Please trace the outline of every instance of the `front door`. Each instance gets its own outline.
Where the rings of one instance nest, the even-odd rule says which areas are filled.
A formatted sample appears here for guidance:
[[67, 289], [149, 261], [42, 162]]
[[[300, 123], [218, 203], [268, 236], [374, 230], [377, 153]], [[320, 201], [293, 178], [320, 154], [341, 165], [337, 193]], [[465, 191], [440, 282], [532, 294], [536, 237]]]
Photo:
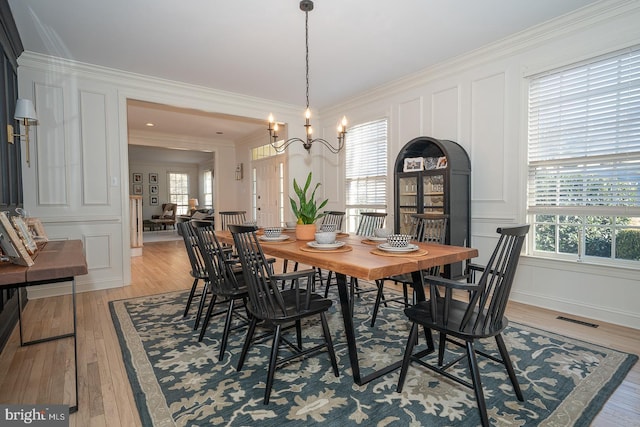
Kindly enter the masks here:
[[254, 193], [253, 198], [255, 217], [259, 226], [281, 226], [284, 220], [282, 216], [283, 212], [284, 184], [284, 165], [280, 156], [275, 156], [254, 161], [253, 165], [254, 169], [253, 177], [254, 179]]

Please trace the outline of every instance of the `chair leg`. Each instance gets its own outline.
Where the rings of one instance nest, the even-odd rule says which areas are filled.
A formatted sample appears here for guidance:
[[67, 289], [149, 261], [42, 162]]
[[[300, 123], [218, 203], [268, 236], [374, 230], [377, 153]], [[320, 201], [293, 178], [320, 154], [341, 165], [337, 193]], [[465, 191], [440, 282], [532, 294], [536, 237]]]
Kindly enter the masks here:
[[328, 277], [326, 283], [324, 298], [328, 298], [329, 287], [330, 287], [333, 271], [330, 270], [328, 273]]
[[339, 377], [339, 372], [337, 362], [329, 328], [325, 313], [323, 312], [320, 314], [324, 337], [326, 342], [330, 358], [334, 373], [335, 377]]
[[446, 334], [440, 331], [439, 335], [439, 339], [438, 360], [438, 366], [442, 366], [443, 364], [444, 355], [446, 348]]
[[400, 374], [396, 391], [401, 392], [402, 390], [410, 362], [413, 350], [415, 344], [417, 339], [418, 325], [413, 322], [404, 355]]
[[523, 395], [513, 368], [513, 366], [501, 334], [495, 336], [496, 342], [500, 352], [502, 359], [507, 371], [517, 397], [519, 401], [524, 401]]
[[277, 324], [275, 329], [268, 371], [264, 400], [264, 405], [268, 404], [273, 383], [274, 376], [276, 368], [279, 345], [281, 333], [281, 325]]
[[258, 319], [256, 317], [252, 317], [249, 326], [247, 333], [246, 339], [241, 352], [236, 370], [241, 372], [246, 356], [246, 355], [250, 346], [253, 335], [254, 334]]
[[209, 282], [205, 281], [203, 288], [202, 294], [198, 309], [196, 314], [196, 318], [194, 324], [194, 330], [197, 330], [199, 326], [202, 313], [206, 302], [206, 298], [209, 286]]
[[302, 337], [301, 320], [297, 320], [295, 323], [296, 333], [297, 340], [297, 344], [298, 350], [302, 351]]
[[225, 322], [222, 339], [220, 345], [220, 350], [218, 359], [220, 362], [223, 358], [227, 343], [229, 333], [231, 326], [234, 307], [235, 299], [231, 298], [229, 304], [227, 311]]
[[210, 320], [214, 308], [216, 303], [217, 296], [216, 294], [212, 294], [212, 298], [205, 315], [198, 339], [199, 343], [200, 342], [202, 341], [205, 334], [206, 329]]
[[183, 318], [187, 316], [188, 312], [189, 309], [197, 287], [198, 282], [199, 278], [195, 278], [192, 285], [186, 305], [183, 316]]
[[473, 386], [478, 408], [481, 418], [482, 426], [487, 427], [490, 425], [488, 419], [487, 410], [481, 383], [479, 367], [478, 366], [474, 348], [472, 341], [467, 341], [466, 344], [467, 354]]

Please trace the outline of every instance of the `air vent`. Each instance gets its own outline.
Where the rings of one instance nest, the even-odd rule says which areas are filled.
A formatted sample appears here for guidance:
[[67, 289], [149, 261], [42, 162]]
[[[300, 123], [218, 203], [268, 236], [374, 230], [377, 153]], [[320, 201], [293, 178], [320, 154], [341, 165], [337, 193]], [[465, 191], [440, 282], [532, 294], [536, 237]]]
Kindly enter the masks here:
[[569, 318], [562, 316], [558, 316], [557, 319], [574, 323], [593, 328], [597, 328], [599, 326], [598, 324], [586, 322], [574, 319]]

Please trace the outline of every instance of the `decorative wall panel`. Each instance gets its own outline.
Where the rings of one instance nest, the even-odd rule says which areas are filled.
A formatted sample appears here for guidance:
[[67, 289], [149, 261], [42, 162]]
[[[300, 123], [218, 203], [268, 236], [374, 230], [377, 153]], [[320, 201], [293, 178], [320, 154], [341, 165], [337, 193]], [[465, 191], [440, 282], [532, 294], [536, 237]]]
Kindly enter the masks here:
[[34, 141], [37, 145], [37, 160], [35, 164], [37, 171], [37, 204], [42, 205], [68, 205], [68, 193], [65, 133], [63, 88], [35, 82], [35, 107], [38, 114], [38, 124], [36, 128]]
[[81, 91], [80, 96], [81, 124], [80, 128], [83, 166], [82, 181], [83, 205], [109, 205], [109, 155], [107, 141], [108, 132], [106, 114], [107, 110], [106, 103], [106, 98], [103, 94]]
[[505, 173], [505, 76], [502, 72], [495, 75], [471, 81], [471, 134], [472, 148], [471, 157], [474, 182], [472, 188], [472, 201], [504, 201], [506, 197], [504, 193]]
[[440, 91], [434, 92], [431, 97], [432, 103], [431, 122], [432, 120], [432, 131], [431, 135], [440, 139], [446, 139], [456, 141], [460, 141], [459, 134], [460, 113], [459, 102], [459, 87], [452, 87]]

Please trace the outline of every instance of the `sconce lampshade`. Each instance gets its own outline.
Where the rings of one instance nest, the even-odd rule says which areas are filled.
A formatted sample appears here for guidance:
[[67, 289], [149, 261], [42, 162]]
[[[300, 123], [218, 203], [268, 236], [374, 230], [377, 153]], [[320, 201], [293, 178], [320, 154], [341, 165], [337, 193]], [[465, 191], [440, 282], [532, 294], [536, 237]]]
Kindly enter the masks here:
[[26, 119], [30, 122], [34, 122], [37, 121], [37, 117], [35, 109], [33, 104], [31, 100], [27, 99], [18, 99], [16, 105], [14, 117], [17, 120], [21, 120]]

